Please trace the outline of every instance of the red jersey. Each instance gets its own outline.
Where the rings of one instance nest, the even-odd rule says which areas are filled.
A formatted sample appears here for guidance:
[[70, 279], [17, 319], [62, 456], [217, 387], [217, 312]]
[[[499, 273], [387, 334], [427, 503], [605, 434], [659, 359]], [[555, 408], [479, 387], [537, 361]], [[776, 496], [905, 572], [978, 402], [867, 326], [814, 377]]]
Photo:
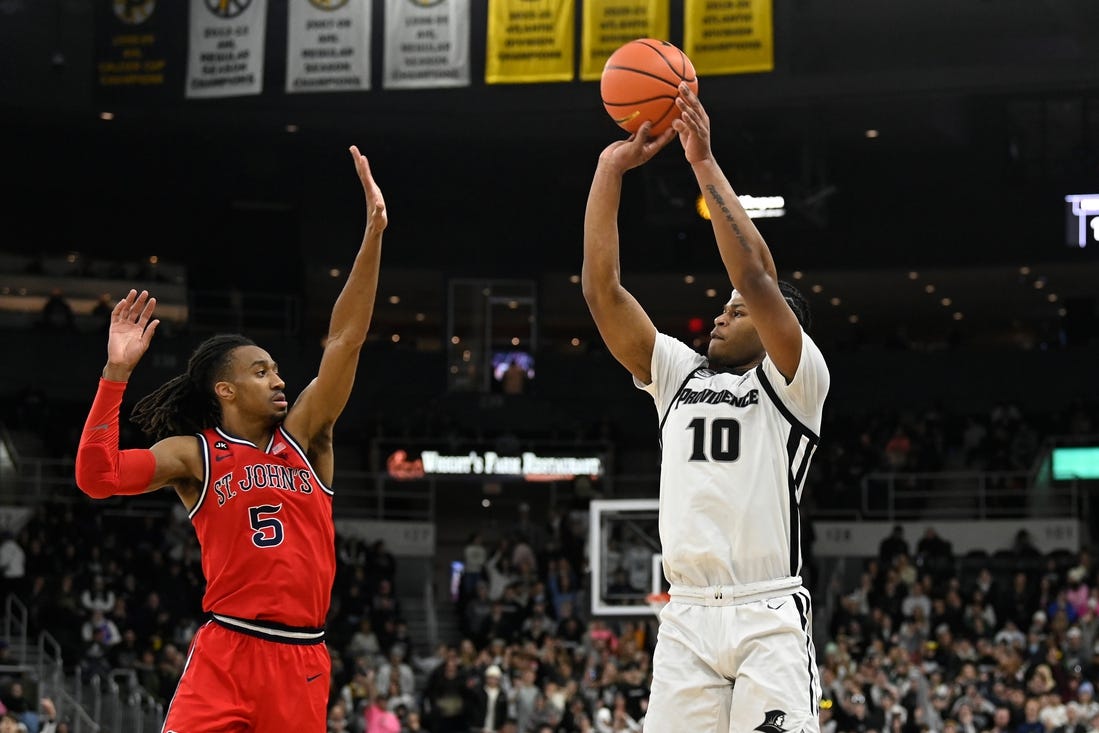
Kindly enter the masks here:
[[298, 443], [280, 425], [264, 449], [214, 428], [198, 434], [205, 468], [202, 492], [190, 515], [201, 549], [202, 565], [207, 584], [202, 607], [208, 613], [293, 627], [323, 629], [329, 606], [335, 571], [335, 537], [331, 490], [322, 484]]

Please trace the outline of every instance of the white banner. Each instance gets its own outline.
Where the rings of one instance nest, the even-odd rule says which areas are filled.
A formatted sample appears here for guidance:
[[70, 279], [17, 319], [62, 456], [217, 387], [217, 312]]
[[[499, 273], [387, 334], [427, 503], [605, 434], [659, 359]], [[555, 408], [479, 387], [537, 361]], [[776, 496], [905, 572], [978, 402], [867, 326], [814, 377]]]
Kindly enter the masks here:
[[337, 534], [358, 539], [370, 543], [383, 539], [388, 550], [396, 556], [415, 557], [433, 557], [435, 553], [435, 525], [429, 522], [393, 521], [347, 519], [334, 519]]
[[288, 32], [286, 93], [369, 90], [370, 86], [370, 37], [372, 0], [288, 0]]
[[470, 82], [470, 0], [387, 0], [384, 84], [385, 88], [419, 88], [468, 86]]
[[997, 550], [1011, 548], [1018, 530], [1027, 529], [1036, 548], [1043, 553], [1062, 548], [1075, 552], [1080, 549], [1081, 541], [1080, 521], [1075, 518], [1041, 520], [1037, 519], [962, 521], [936, 520], [888, 522], [884, 521], [842, 522], [819, 521], [814, 523], [815, 539], [812, 552], [818, 557], [872, 557], [878, 554], [881, 541], [898, 525], [904, 529], [903, 536], [908, 543], [910, 554], [914, 554], [918, 543], [928, 527], [933, 527], [941, 537], [951, 543], [955, 556], [960, 556], [971, 550], [984, 550], [991, 553]]
[[191, 98], [256, 95], [262, 91], [267, 0], [191, 0], [188, 60], [185, 96]]

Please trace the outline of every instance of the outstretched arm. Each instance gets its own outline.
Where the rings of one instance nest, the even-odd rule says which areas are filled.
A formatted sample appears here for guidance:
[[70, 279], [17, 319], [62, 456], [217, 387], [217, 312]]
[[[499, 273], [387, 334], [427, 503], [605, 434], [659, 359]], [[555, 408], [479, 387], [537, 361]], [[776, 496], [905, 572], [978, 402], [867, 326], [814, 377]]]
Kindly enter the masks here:
[[103, 371], [98, 390], [81, 436], [76, 458], [75, 476], [78, 487], [91, 498], [107, 498], [114, 495], [140, 494], [196, 475], [197, 446], [192, 438], [174, 437], [161, 441], [150, 450], [119, 450], [119, 410], [126, 385], [133, 370], [148, 348], [160, 320], [151, 318], [157, 301], [145, 291], [132, 290], [112, 310], [108, 341], [108, 361]]
[[582, 273], [582, 284], [584, 296], [601, 335], [613, 355], [642, 383], [651, 383], [651, 360], [657, 332], [651, 320], [633, 296], [622, 286], [620, 277], [618, 215], [624, 172], [648, 161], [674, 137], [674, 131], [669, 129], [658, 138], [649, 139], [650, 123], [646, 123], [627, 140], [614, 142], [601, 153], [588, 198], [584, 224], [584, 251]]
[[684, 83], [680, 85], [677, 101], [682, 116], [673, 123], [711, 213], [711, 220], [721, 257], [733, 286], [743, 297], [765, 350], [780, 372], [789, 380], [795, 375], [800, 362], [802, 330], [795, 315], [779, 289], [776, 269], [768, 246], [740, 203], [736, 193], [714, 158], [710, 148], [710, 121], [697, 95]]
[[[350, 151], [365, 194], [367, 213], [367, 225], [361, 245], [346, 282], [335, 303], [331, 316], [328, 335], [317, 376], [303, 391], [286, 419], [286, 428], [302, 443], [305, 450], [312, 453], [325, 452], [330, 448], [332, 427], [344, 408], [351, 393], [361, 347], [365, 341], [375, 305], [383, 233], [387, 225], [387, 215], [382, 192], [373, 179], [368, 161], [353, 145]], [[321, 472], [326, 469], [316, 466]]]

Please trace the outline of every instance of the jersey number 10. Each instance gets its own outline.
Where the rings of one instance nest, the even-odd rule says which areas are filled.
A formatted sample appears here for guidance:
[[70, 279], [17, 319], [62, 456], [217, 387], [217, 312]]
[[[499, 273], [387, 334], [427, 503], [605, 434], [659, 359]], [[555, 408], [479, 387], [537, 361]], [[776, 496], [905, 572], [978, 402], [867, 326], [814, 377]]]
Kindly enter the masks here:
[[[729, 418], [714, 419], [708, 422], [705, 418], [699, 417], [691, 421], [687, 428], [693, 432], [691, 461], [703, 461], [708, 460], [728, 462], [734, 461], [739, 457], [740, 447], [740, 425], [737, 420]], [[707, 433], [709, 433], [709, 457], [706, 453]]]

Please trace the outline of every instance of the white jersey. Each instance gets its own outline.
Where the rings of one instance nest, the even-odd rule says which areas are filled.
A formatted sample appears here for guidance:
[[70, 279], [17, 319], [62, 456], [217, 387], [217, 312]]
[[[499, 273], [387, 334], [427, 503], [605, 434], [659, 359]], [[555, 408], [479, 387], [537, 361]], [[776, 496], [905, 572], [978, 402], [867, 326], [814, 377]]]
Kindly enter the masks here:
[[636, 384], [654, 398], [660, 419], [662, 462], [660, 482], [659, 527], [665, 576], [671, 583], [694, 587], [739, 586], [796, 577], [801, 568], [799, 501], [812, 454], [817, 446], [823, 405], [829, 386], [829, 374], [820, 350], [804, 332], [798, 370], [789, 385], [769, 357], [743, 375], [709, 369], [706, 358], [670, 336], [658, 333], [653, 350], [650, 385]]

